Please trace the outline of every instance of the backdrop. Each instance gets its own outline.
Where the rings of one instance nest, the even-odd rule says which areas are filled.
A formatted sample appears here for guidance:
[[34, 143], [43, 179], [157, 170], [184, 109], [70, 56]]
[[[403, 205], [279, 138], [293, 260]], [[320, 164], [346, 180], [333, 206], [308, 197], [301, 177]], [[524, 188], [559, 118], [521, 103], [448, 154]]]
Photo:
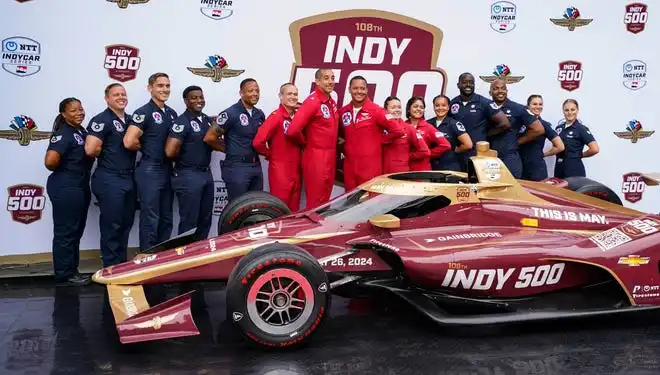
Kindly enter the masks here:
[[[457, 95], [456, 81], [460, 72], [471, 71], [477, 79], [477, 92], [488, 96], [488, 81], [497, 74], [508, 79], [510, 98], [523, 103], [531, 93], [541, 93], [545, 100], [544, 118], [555, 124], [562, 118], [561, 101], [572, 97], [580, 102], [580, 118], [591, 129], [602, 149], [599, 155], [586, 160], [587, 174], [617, 191], [627, 206], [649, 212], [660, 212], [660, 190], [645, 191], [635, 172], [660, 172], [657, 161], [660, 136], [652, 133], [659, 127], [656, 104], [659, 95], [656, 74], [660, 56], [654, 46], [660, 36], [655, 7], [619, 0], [575, 0], [570, 4], [549, 0], [529, 2], [439, 1], [411, 3], [392, 0], [361, 0], [359, 5], [363, 10], [354, 10], [355, 0], [335, 0], [331, 2], [284, 0], [273, 2], [254, 0], [4, 0], [0, 6], [0, 38], [2, 45], [0, 80], [0, 151], [5, 160], [0, 167], [0, 183], [5, 194], [7, 211], [0, 216], [1, 255], [50, 252], [53, 214], [45, 190], [48, 173], [43, 164], [50, 129], [60, 100], [70, 95], [81, 98], [89, 119], [104, 109], [103, 88], [111, 82], [123, 82], [129, 93], [129, 112], [148, 101], [147, 77], [158, 70], [170, 74], [173, 92], [168, 103], [180, 113], [185, 109], [180, 94], [187, 85], [199, 85], [206, 91], [206, 114], [215, 115], [238, 100], [238, 83], [247, 76], [257, 79], [262, 90], [259, 105], [267, 115], [278, 105], [277, 89], [292, 78], [301, 90], [301, 100], [311, 91], [313, 71], [320, 66], [335, 68], [339, 105], [349, 100], [345, 84], [352, 75], [364, 74], [372, 84], [371, 95], [379, 105], [392, 92], [406, 101], [413, 92], [427, 97], [427, 116], [431, 117], [430, 98], [443, 91], [451, 97]], [[92, 204], [81, 248], [99, 249], [98, 207]], [[227, 201], [219, 168], [220, 153], [214, 153], [213, 168], [217, 187], [216, 215]], [[224, 57], [228, 68], [245, 70], [238, 77], [214, 79], [217, 57]], [[130, 246], [137, 246], [137, 218], [130, 239]], [[552, 172], [554, 158], [547, 163]], [[344, 192], [337, 186], [334, 195]]]

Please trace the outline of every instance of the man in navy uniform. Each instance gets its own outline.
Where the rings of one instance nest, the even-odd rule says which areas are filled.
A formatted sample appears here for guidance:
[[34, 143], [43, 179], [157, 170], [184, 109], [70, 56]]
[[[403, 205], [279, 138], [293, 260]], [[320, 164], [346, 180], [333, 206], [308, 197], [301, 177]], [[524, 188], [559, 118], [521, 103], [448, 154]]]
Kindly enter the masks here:
[[125, 88], [120, 83], [114, 83], [107, 86], [105, 92], [106, 110], [92, 118], [87, 128], [88, 134], [85, 141], [85, 151], [88, 156], [97, 159], [97, 167], [91, 179], [91, 188], [98, 201], [100, 210], [100, 247], [104, 268], [127, 261], [127, 250], [130, 231], [133, 225], [135, 214], [136, 193], [134, 187], [133, 174], [136, 152], [128, 150], [124, 147], [123, 140], [130, 117], [125, 111], [127, 104], [127, 96]]
[[263, 175], [259, 155], [253, 148], [252, 143], [258, 129], [265, 120], [265, 115], [261, 109], [255, 107], [259, 100], [260, 94], [259, 86], [253, 78], [247, 78], [240, 83], [240, 100], [222, 112], [217, 116], [216, 123], [206, 134], [204, 141], [212, 147], [216, 147], [219, 137], [225, 138], [220, 150], [225, 153], [225, 158], [221, 163], [222, 178], [226, 185], [229, 202], [248, 191], [258, 191], [263, 190]]
[[[487, 141], [487, 132], [493, 135], [504, 131], [510, 127], [509, 120], [494, 102], [474, 92], [475, 84], [474, 76], [470, 73], [464, 73], [459, 76], [457, 86], [461, 94], [451, 100], [449, 116], [462, 123], [473, 142], [473, 149], [456, 155], [463, 171], [467, 171], [467, 160], [476, 154], [476, 145], [478, 141]], [[495, 123], [495, 127], [488, 129], [488, 124], [489, 120]]]
[[[493, 100], [499, 109], [503, 111], [509, 120], [510, 127], [500, 133], [488, 137], [491, 148], [498, 152], [498, 156], [508, 168], [514, 178], [518, 179], [522, 178], [522, 162], [518, 150], [519, 143], [525, 143], [544, 133], [543, 126], [536, 116], [523, 105], [513, 101], [508, 98], [508, 89], [505, 81], [498, 78], [493, 81], [490, 86], [490, 94]], [[522, 134], [522, 142], [517, 138]]]
[[211, 155], [214, 149], [204, 141], [204, 136], [211, 127], [210, 118], [202, 112], [205, 105], [203, 90], [197, 86], [189, 86], [183, 92], [183, 98], [187, 110], [173, 122], [166, 144], [165, 151], [168, 158], [175, 161], [172, 179], [172, 186], [179, 203], [179, 218], [178, 234], [183, 233], [196, 227], [194, 238], [195, 242], [207, 238], [211, 227], [214, 196], [214, 182], [210, 167]]
[[135, 172], [135, 178], [140, 205], [139, 228], [139, 236], [140, 250], [144, 251], [170, 238], [173, 226], [173, 195], [170, 178], [171, 170], [171, 162], [165, 157], [165, 142], [174, 121], [178, 116], [174, 110], [165, 104], [170, 95], [170, 81], [168, 75], [164, 73], [155, 73], [149, 77], [147, 88], [151, 94], [151, 100], [134, 112], [123, 140], [126, 148], [134, 151], [141, 150], [141, 158], [137, 165]]

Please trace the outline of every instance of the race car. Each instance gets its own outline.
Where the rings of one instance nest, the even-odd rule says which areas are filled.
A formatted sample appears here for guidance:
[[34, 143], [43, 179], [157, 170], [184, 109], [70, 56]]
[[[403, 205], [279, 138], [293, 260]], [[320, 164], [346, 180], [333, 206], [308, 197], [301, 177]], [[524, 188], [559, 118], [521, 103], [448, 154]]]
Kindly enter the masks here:
[[[405, 172], [379, 176], [318, 207], [291, 214], [283, 203], [265, 192], [250, 192], [227, 205], [219, 221], [219, 237], [190, 243], [190, 232], [180, 235], [124, 263], [99, 270], [92, 276], [95, 283], [106, 284], [121, 343], [130, 343], [199, 334], [190, 310], [192, 291], [151, 307], [143, 290], [151, 285], [201, 280], [226, 280], [227, 316], [249, 341], [270, 349], [302, 345], [310, 339], [327, 316], [332, 294], [354, 297], [382, 296], [382, 292], [398, 296], [437, 324], [471, 326], [583, 317], [659, 308], [660, 217], [624, 207], [609, 188], [585, 178], [534, 182], [516, 180], [486, 142], [479, 142], [476, 155], [470, 159], [467, 173], [448, 171]], [[658, 174], [643, 176], [649, 185], [658, 185]]]

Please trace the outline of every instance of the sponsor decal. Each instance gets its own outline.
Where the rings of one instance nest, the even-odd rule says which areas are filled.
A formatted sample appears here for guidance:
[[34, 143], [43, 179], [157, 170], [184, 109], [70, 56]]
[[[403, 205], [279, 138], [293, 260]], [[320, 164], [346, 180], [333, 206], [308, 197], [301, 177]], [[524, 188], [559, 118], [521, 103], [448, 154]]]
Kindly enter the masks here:
[[15, 36], [2, 40], [2, 57], [1, 61], [3, 69], [9, 73], [21, 77], [30, 76], [38, 73], [41, 69], [41, 47], [40, 43], [33, 39], [20, 36]]
[[649, 263], [650, 261], [650, 257], [641, 257], [638, 255], [630, 255], [626, 257], [620, 257], [618, 261], [618, 264], [625, 265], [627, 265], [631, 267], [638, 267], [641, 265], [645, 265]]
[[625, 200], [631, 203], [636, 203], [642, 200], [643, 193], [646, 185], [644, 181], [643, 177], [640, 173], [632, 172], [623, 175], [622, 191]]
[[491, 4], [491, 11], [490, 26], [495, 32], [504, 33], [514, 30], [516, 26], [516, 19], [517, 7], [513, 2], [505, 1], [499, 1]]
[[213, 211], [213, 215], [217, 216], [221, 215], [223, 210], [228, 203], [228, 195], [226, 186], [224, 181], [220, 180], [216, 180], [214, 183], [214, 198]]
[[[560, 280], [565, 268], [565, 263], [556, 263], [551, 265], [531, 266], [518, 268], [476, 269], [467, 270], [461, 269], [448, 269], [443, 280], [442, 286], [448, 288], [458, 288], [470, 290], [501, 290], [507, 285], [517, 289], [540, 287], [557, 284]], [[513, 279], [511, 278], [514, 274], [516, 275]]]
[[611, 229], [604, 231], [593, 236], [588, 238], [604, 251], [610, 250], [628, 242], [632, 241], [631, 237], [622, 232], [619, 228], [611, 228]]
[[582, 27], [590, 24], [594, 20], [592, 19], [582, 18], [580, 11], [576, 7], [572, 6], [564, 11], [562, 18], [550, 18], [550, 21], [554, 24], [558, 26], [567, 28], [570, 31], [574, 31], [578, 27]]
[[318, 288], [318, 291], [322, 293], [326, 293], [328, 290], [328, 286], [326, 282], [324, 282], [320, 284]]
[[638, 219], [627, 222], [623, 224], [621, 228], [623, 232], [630, 236], [635, 237], [641, 237], [655, 233], [658, 231], [658, 227], [660, 227], [660, 223], [654, 219], [650, 218], [644, 219]]
[[212, 252], [216, 251], [216, 244], [214, 239], [209, 239], [209, 243], [210, 251]]
[[660, 286], [656, 285], [642, 285], [644, 286], [634, 285], [632, 294], [633, 298], [649, 298], [660, 297]]
[[567, 91], [573, 91], [579, 88], [583, 77], [582, 63], [577, 61], [564, 61], [559, 63], [558, 80], [560, 83], [561, 88]]
[[[251, 227], [247, 229], [248, 238], [252, 240], [256, 240], [269, 237], [269, 229], [280, 229], [276, 223], [263, 224], [255, 227]], [[281, 221], [279, 224], [281, 225]]]
[[436, 94], [445, 94], [446, 80], [446, 73], [436, 66], [442, 43], [443, 33], [439, 28], [412, 18], [389, 12], [372, 10], [348, 10], [315, 15], [293, 22], [289, 27], [295, 60], [291, 75], [291, 81], [302, 90], [303, 98], [313, 90], [314, 74], [318, 68], [332, 68], [337, 81], [332, 96], [340, 107], [351, 100], [347, 84], [352, 77], [358, 74], [364, 76], [369, 83], [370, 98], [375, 102], [381, 103], [392, 94], [404, 99], [416, 95], [423, 96], [428, 104]]
[[457, 187], [456, 196], [457, 203], [458, 202], [468, 202], [471, 194], [471, 189], [466, 187]]
[[484, 164], [483, 168], [482, 170], [485, 175], [485, 177], [489, 179], [494, 181], [500, 179], [501, 177], [500, 171], [501, 169], [501, 164], [499, 161], [495, 160], [487, 160]]
[[175, 249], [176, 254], [180, 256], [180, 255], [184, 255], [185, 253], [185, 247], [180, 247]]
[[369, 243], [380, 247], [389, 249], [396, 252], [400, 251], [400, 249], [399, 248], [389, 244], [379, 241], [375, 239], [371, 239], [369, 242]]
[[232, 314], [232, 318], [234, 322], [238, 322], [239, 321], [243, 318], [243, 314], [239, 312], [233, 312]]
[[233, 0], [201, 0], [201, 5], [200, 9], [201, 13], [210, 18], [214, 20], [220, 20], [228, 18], [233, 14]]
[[479, 76], [484, 82], [491, 83], [496, 79], [501, 79], [507, 84], [511, 84], [520, 82], [525, 76], [512, 76], [510, 68], [504, 64], [500, 64], [495, 67], [491, 76]]
[[128, 317], [132, 317], [138, 313], [138, 309], [136, 303], [135, 305], [135, 300], [131, 295], [131, 289], [124, 289], [122, 290], [122, 294], [123, 296], [122, 301], [124, 304], [124, 309]]
[[174, 321], [179, 312], [176, 312], [162, 317], [161, 316], [157, 316], [152, 319], [146, 321], [141, 323], [135, 323], [132, 325], [136, 328], [145, 329], [149, 328], [153, 328], [154, 330], [158, 330], [162, 328], [162, 326], [170, 322]]
[[435, 238], [431, 238], [425, 239], [425, 243], [430, 243], [438, 241], [450, 241], [467, 239], [484, 238], [500, 238], [502, 237], [501, 233], [497, 232], [481, 232], [479, 233], [464, 233], [446, 236], [440, 236]]
[[46, 199], [44, 195], [44, 187], [32, 184], [19, 184], [8, 187], [7, 211], [9, 211], [13, 220], [26, 225], [36, 222], [42, 218], [42, 213], [46, 203]]
[[649, 137], [656, 131], [652, 130], [650, 131], [644, 130], [642, 124], [638, 120], [634, 119], [629, 121], [626, 127], [626, 131], [622, 132], [613, 132], [618, 138], [631, 140], [631, 143], [637, 143], [641, 139]]
[[646, 4], [635, 2], [625, 6], [624, 20], [624, 24], [627, 30], [628, 31], [634, 34], [637, 34], [643, 31], [647, 22], [648, 16], [648, 8]]
[[52, 133], [44, 131], [39, 131], [37, 126], [33, 119], [25, 115], [18, 115], [12, 119], [9, 125], [10, 130], [0, 130], [0, 139], [12, 140], [13, 141], [18, 141], [19, 145], [24, 146], [28, 146], [33, 141], [49, 139]]
[[112, 3], [116, 3], [120, 9], [125, 9], [129, 6], [127, 5], [143, 4], [147, 3], [151, 0], [105, 0]]
[[448, 268], [451, 269], [458, 269], [467, 270], [469, 267], [461, 263], [454, 262], [450, 262], [449, 264], [448, 262]]
[[212, 82], [220, 82], [224, 78], [229, 78], [236, 77], [242, 74], [246, 70], [229, 69], [227, 61], [225, 58], [219, 55], [208, 56], [203, 68], [187, 67], [189, 71], [196, 75], [207, 78], [211, 78]]
[[109, 77], [120, 82], [126, 82], [135, 79], [141, 64], [141, 58], [139, 55], [139, 49], [133, 46], [120, 44], [105, 46], [105, 52], [104, 67], [108, 72]]
[[647, 80], [647, 67], [646, 63], [640, 60], [630, 60], [623, 64], [622, 82], [625, 87], [631, 90], [638, 90], [646, 86]]
[[144, 264], [152, 261], [156, 259], [157, 258], [157, 254], [152, 254], [152, 255], [137, 257], [137, 258], [133, 260], [133, 263], [137, 265]]
[[605, 215], [569, 211], [563, 210], [539, 208], [537, 207], [532, 207], [532, 212], [534, 217], [553, 220], [562, 221], [584, 222], [589, 223], [606, 224], [610, 223], [607, 220]]

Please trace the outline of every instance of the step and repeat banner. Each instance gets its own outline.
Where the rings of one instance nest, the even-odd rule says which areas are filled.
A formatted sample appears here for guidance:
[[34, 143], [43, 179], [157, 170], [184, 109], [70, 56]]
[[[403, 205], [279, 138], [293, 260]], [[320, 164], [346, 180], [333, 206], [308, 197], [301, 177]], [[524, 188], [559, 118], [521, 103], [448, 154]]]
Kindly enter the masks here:
[[[259, 106], [267, 115], [278, 106], [277, 91], [282, 83], [293, 80], [300, 90], [302, 101], [312, 89], [314, 71], [320, 67], [334, 68], [337, 80], [336, 97], [341, 106], [350, 100], [346, 82], [358, 73], [368, 78], [372, 99], [380, 104], [393, 93], [405, 101], [413, 94], [425, 96], [427, 117], [433, 116], [431, 98], [440, 93], [457, 96], [457, 78], [462, 72], [471, 72], [477, 80], [476, 92], [488, 97], [489, 82], [498, 75], [509, 83], [509, 98], [524, 104], [529, 94], [543, 94], [545, 105], [543, 117], [555, 125], [562, 117], [561, 103], [569, 97], [579, 100], [581, 121], [590, 128], [600, 146], [600, 154], [586, 160], [587, 175], [613, 188], [630, 208], [656, 213], [660, 211], [660, 189], [645, 189], [638, 172], [659, 172], [660, 120], [657, 107], [660, 57], [655, 46], [660, 35], [660, 7], [651, 2], [576, 0], [566, 4], [558, 1], [432, 1], [413, 4], [394, 0], [364, 0], [359, 2], [344, 0], [329, 2], [290, 0], [271, 2], [256, 0], [4, 0], [0, 6], [0, 38], [2, 42], [0, 80], [0, 152], [5, 161], [0, 165], [0, 180], [7, 211], [0, 216], [0, 231], [4, 240], [0, 255], [43, 253], [51, 250], [52, 210], [45, 189], [48, 173], [43, 163], [53, 121], [61, 99], [72, 95], [80, 99], [87, 113], [86, 122], [105, 108], [103, 89], [111, 82], [123, 82], [129, 94], [129, 112], [150, 100], [146, 88], [148, 75], [160, 71], [171, 75], [172, 93], [168, 104], [181, 113], [185, 110], [181, 94], [186, 85], [199, 85], [205, 90], [207, 115], [215, 115], [238, 100], [239, 83], [243, 78], [254, 77], [262, 87]], [[92, 203], [81, 249], [99, 249], [98, 207]], [[215, 152], [213, 163], [216, 184], [215, 221], [228, 199], [218, 164], [224, 155]], [[243, 70], [238, 76], [223, 78], [222, 69]], [[137, 247], [137, 214], [129, 245]], [[554, 166], [554, 157], [546, 161], [551, 174]], [[175, 234], [178, 220], [175, 201]], [[338, 185], [333, 194], [344, 192]]]

